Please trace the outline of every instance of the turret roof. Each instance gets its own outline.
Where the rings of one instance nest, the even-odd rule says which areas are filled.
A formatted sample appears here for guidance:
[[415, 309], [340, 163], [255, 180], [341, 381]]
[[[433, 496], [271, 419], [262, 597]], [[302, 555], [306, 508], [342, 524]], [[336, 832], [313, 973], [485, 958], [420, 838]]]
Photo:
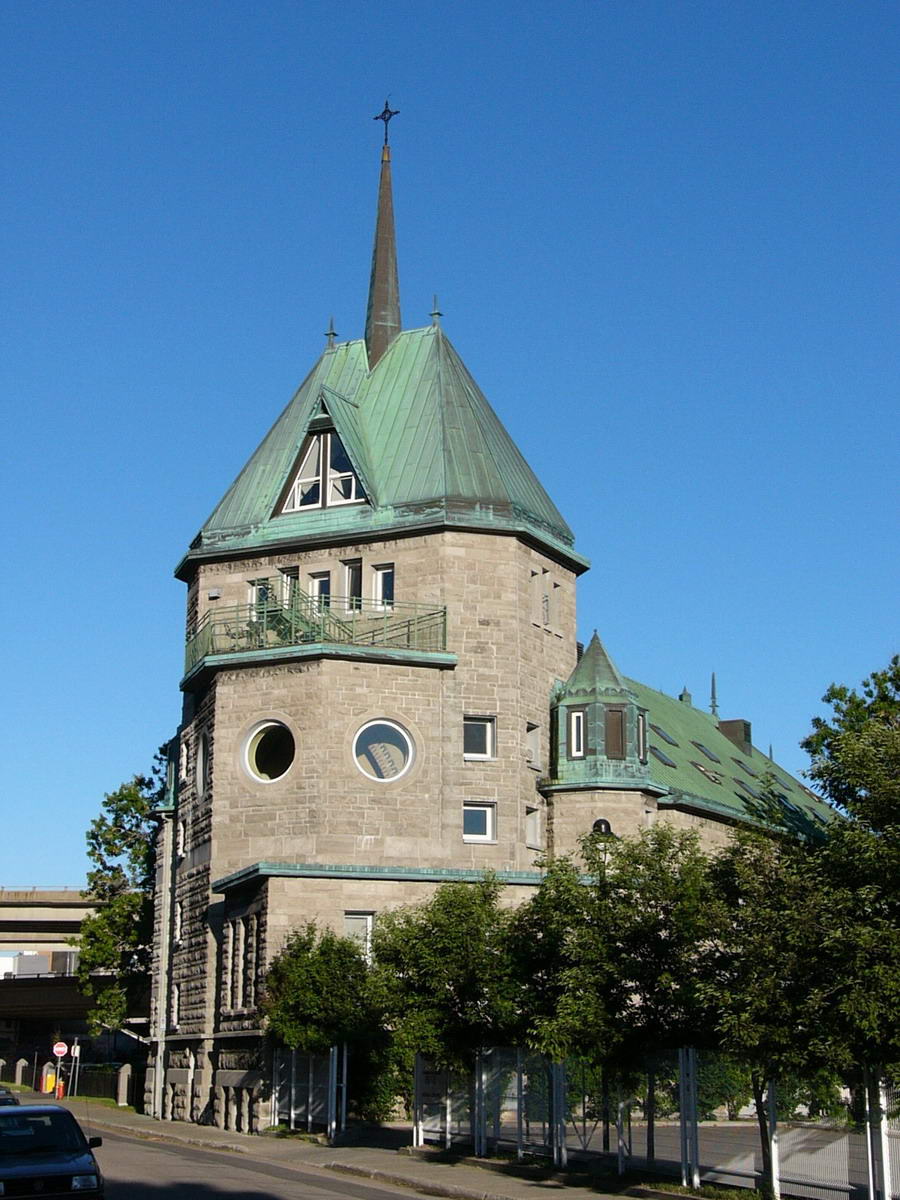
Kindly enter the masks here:
[[[183, 574], [188, 561], [235, 552], [333, 540], [337, 542], [439, 526], [452, 526], [518, 534], [532, 540], [580, 572], [588, 563], [575, 553], [573, 533], [520, 452], [439, 325], [399, 333], [370, 371], [364, 340], [342, 343], [327, 349], [201, 529], [178, 573]], [[312, 421], [324, 407], [368, 496], [365, 503], [281, 513], [276, 510]]]

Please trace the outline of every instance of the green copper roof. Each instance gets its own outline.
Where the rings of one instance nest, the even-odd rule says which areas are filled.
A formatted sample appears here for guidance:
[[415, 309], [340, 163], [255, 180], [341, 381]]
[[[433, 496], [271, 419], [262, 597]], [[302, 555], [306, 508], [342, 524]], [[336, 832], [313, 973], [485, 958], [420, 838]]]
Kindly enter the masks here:
[[[363, 340], [340, 344], [326, 350], [194, 540], [179, 575], [190, 561], [233, 553], [332, 540], [342, 541], [447, 525], [521, 534], [536, 541], [581, 572], [588, 563], [574, 552], [571, 531], [439, 326], [400, 332], [370, 372]], [[365, 503], [276, 514], [277, 503], [293, 472], [311, 420], [323, 407], [327, 411], [369, 499]]]
[[[650, 779], [669, 789], [669, 796], [660, 801], [696, 807], [724, 817], [746, 822], [756, 819], [753, 797], [745, 790], [747, 786], [760, 792], [766, 772], [774, 776], [775, 784], [787, 801], [783, 814], [787, 823], [799, 832], [812, 832], [834, 818], [833, 810], [754, 747], [747, 755], [719, 730], [716, 718], [707, 712], [632, 680], [625, 680], [636, 696], [638, 705], [647, 711], [649, 745], [661, 751], [675, 766], [669, 766], [650, 753]], [[718, 784], [698, 770], [694, 763], [699, 763], [722, 780]], [[701, 744], [721, 761], [713, 761], [695, 743]], [[667, 741], [657, 730], [663, 730], [673, 741]]]
[[590, 642], [567, 682], [560, 698], [560, 703], [583, 703], [585, 698], [613, 694], [626, 694], [630, 691], [595, 631]]

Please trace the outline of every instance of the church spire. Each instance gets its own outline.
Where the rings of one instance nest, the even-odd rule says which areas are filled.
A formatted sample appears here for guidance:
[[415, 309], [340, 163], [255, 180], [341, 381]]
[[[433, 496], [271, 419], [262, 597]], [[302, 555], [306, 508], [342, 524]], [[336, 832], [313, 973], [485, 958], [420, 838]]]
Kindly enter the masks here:
[[394, 227], [388, 123], [398, 110], [391, 111], [386, 101], [384, 111], [374, 119], [384, 121], [385, 137], [382, 153], [377, 216], [365, 332], [365, 340], [368, 354], [369, 368], [373, 368], [401, 329], [396, 244]]

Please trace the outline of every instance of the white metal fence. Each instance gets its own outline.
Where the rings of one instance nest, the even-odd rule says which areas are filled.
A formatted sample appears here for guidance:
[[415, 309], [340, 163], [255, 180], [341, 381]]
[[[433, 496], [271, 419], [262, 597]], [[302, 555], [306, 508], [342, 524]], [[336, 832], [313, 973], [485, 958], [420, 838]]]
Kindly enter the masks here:
[[[699, 1120], [698, 1079], [703, 1061], [693, 1049], [684, 1050], [663, 1067], [669, 1085], [668, 1104], [656, 1100], [654, 1083], [644, 1073], [609, 1079], [600, 1068], [580, 1060], [553, 1064], [541, 1056], [497, 1047], [479, 1055], [472, 1076], [449, 1075], [419, 1057], [416, 1068], [413, 1145], [470, 1146], [481, 1156], [497, 1150], [514, 1150], [519, 1157], [542, 1153], [562, 1167], [570, 1157], [606, 1156], [622, 1173], [631, 1168], [677, 1176], [685, 1183], [714, 1182], [755, 1187], [763, 1181], [763, 1165], [759, 1126], [753, 1110], [743, 1110], [740, 1119]], [[894, 1099], [878, 1083], [868, 1080], [859, 1090], [861, 1120], [855, 1124], [851, 1117], [803, 1118], [778, 1109], [777, 1089], [771, 1085], [764, 1105], [777, 1193], [817, 1200], [885, 1200], [900, 1196], [900, 1137]]]
[[347, 1073], [348, 1059], [346, 1046], [333, 1046], [327, 1054], [313, 1055], [278, 1047], [273, 1052], [271, 1125], [284, 1125], [291, 1130], [324, 1131], [331, 1140], [346, 1128], [347, 1112]]

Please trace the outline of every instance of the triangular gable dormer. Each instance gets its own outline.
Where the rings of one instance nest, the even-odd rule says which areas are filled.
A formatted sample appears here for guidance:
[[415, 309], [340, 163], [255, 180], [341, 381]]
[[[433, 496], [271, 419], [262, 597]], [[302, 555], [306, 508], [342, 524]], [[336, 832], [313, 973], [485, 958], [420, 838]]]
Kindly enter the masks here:
[[320, 392], [307, 427], [307, 432], [286, 484], [275, 507], [274, 516], [284, 514], [366, 503], [367, 499], [366, 491], [326, 404], [324, 394]]

